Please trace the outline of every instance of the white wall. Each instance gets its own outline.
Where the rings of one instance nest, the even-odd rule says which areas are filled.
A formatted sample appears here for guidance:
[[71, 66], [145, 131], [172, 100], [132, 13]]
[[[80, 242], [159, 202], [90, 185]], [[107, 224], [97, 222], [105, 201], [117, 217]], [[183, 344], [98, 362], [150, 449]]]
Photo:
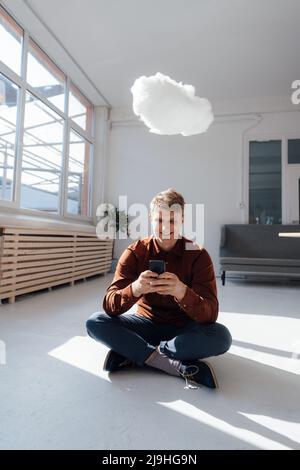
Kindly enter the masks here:
[[[189, 137], [175, 136], [161, 136], [149, 133], [146, 127], [134, 119], [130, 111], [122, 109], [113, 109], [107, 168], [106, 191], [107, 201], [117, 204], [119, 195], [128, 195], [128, 205], [138, 202], [142, 202], [148, 205], [154, 194], [171, 186], [183, 194], [187, 203], [205, 203], [205, 246], [212, 257], [217, 275], [219, 272], [218, 256], [221, 225], [227, 223], [244, 223], [247, 219], [247, 209], [240, 208], [240, 204], [245, 200], [243, 192], [243, 151], [247, 137], [257, 134], [295, 132], [300, 136], [300, 112], [285, 99], [255, 101], [214, 106], [216, 119], [206, 134]], [[123, 250], [133, 240], [116, 240], [115, 256], [119, 257]], [[264, 111], [261, 118], [250, 113]], [[275, 112], [276, 110], [285, 109], [284, 113]]]

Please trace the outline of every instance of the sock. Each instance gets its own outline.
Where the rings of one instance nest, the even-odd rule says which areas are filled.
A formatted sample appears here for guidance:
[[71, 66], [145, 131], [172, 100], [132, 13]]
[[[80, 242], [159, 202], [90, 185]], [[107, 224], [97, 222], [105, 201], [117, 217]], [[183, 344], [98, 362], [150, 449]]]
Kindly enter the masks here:
[[181, 365], [181, 361], [179, 360], [172, 359], [167, 356], [163, 353], [160, 350], [159, 346], [157, 346], [156, 350], [146, 359], [145, 364], [154, 368], [156, 368], [162, 370], [171, 375], [177, 376], [181, 376], [180, 375], [179, 369]]

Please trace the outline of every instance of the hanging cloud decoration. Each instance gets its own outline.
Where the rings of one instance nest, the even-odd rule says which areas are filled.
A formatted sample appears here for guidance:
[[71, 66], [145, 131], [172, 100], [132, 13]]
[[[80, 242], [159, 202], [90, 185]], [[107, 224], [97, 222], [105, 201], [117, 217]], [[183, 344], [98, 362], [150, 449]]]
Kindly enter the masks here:
[[169, 77], [158, 72], [156, 75], [147, 77], [143, 76], [135, 80], [131, 90], [133, 97], [133, 111], [145, 124], [150, 130], [150, 132], [162, 135], [173, 135], [180, 134], [184, 136], [189, 136], [205, 132], [213, 121], [214, 119], [210, 102], [205, 98], [200, 98], [195, 95], [195, 86], [179, 83]]

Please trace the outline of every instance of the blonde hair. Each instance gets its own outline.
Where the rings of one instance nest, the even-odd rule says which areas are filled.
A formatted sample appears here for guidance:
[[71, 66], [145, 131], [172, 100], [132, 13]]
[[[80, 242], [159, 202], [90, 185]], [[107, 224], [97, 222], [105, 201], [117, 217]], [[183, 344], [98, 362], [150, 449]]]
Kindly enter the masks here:
[[167, 207], [165, 206], [172, 207], [173, 205], [177, 206], [176, 205], [180, 206], [182, 211], [182, 216], [184, 213], [184, 208], [185, 202], [183, 196], [173, 188], [168, 188], [167, 190], [157, 193], [153, 198], [150, 203], [150, 210], [151, 214], [157, 207]]

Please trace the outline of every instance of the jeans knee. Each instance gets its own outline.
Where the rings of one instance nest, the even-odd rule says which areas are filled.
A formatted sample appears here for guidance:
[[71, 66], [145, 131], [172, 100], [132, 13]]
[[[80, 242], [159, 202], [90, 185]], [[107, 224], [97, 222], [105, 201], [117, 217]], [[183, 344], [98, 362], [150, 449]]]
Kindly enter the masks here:
[[89, 318], [86, 322], [86, 330], [89, 335], [90, 335], [90, 334], [93, 329], [94, 324], [94, 320], [91, 318]]
[[104, 312], [96, 312], [91, 317], [90, 316], [86, 322], [86, 329], [89, 336], [93, 337], [94, 335], [95, 330], [99, 331], [100, 325], [106, 323], [106, 322], [111, 320], [111, 318]]
[[219, 339], [222, 351], [223, 351], [223, 353], [227, 352], [230, 348], [232, 343], [232, 337], [230, 332], [226, 326], [222, 325], [219, 326], [221, 326], [219, 334]]

